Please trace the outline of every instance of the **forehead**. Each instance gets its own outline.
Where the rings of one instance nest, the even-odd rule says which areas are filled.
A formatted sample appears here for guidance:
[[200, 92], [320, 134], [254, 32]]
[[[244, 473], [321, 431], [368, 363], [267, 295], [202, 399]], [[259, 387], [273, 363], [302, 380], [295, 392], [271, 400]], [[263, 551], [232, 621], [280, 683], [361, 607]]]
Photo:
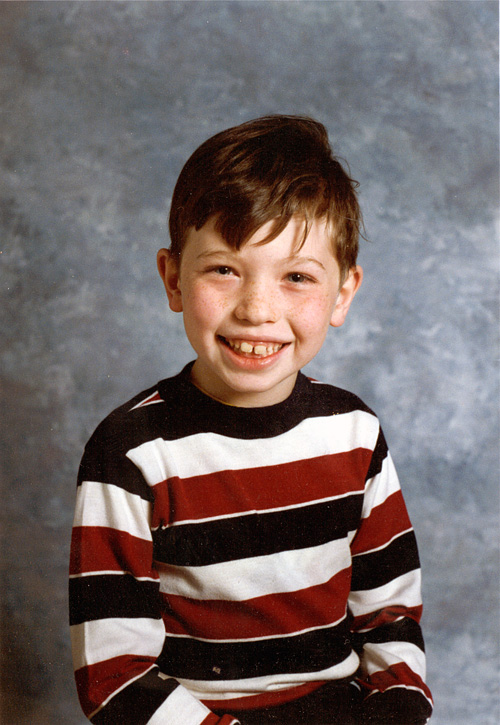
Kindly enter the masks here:
[[293, 216], [284, 228], [276, 233], [275, 229], [278, 220], [272, 220], [264, 224], [237, 248], [226, 241], [216, 227], [217, 217], [212, 217], [198, 230], [191, 226], [187, 233], [183, 253], [189, 251], [190, 257], [213, 251], [233, 251], [237, 254], [241, 250], [247, 249], [264, 250], [270, 244], [275, 251], [278, 247], [284, 257], [302, 256], [301, 250], [305, 251], [313, 248], [318, 252], [326, 253], [336, 258], [335, 231], [330, 223], [324, 217], [307, 221], [304, 217]]

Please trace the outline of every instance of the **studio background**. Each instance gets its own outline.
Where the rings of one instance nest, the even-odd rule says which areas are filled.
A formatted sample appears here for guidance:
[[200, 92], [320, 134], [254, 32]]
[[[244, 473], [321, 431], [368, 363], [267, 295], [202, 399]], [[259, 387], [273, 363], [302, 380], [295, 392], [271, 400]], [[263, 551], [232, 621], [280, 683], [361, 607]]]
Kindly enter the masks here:
[[67, 619], [67, 568], [77, 469], [85, 442], [104, 415], [139, 391], [176, 372], [193, 356], [183, 333], [181, 316], [170, 312], [155, 266], [156, 249], [168, 245], [167, 215], [174, 182], [187, 156], [212, 133], [257, 116], [276, 112], [310, 114], [326, 124], [334, 147], [358, 180], [369, 242], [363, 243], [360, 258], [366, 278], [343, 328], [330, 332], [323, 350], [307, 370], [311, 375], [354, 391], [378, 412], [393, 453], [419, 543], [423, 568], [424, 618], [430, 686], [436, 699], [434, 725], [495, 725], [500, 721], [498, 683], [498, 305], [497, 187], [498, 169], [498, 5], [494, 1], [235, 2], [1, 2], [0, 7], [0, 158], [1, 402], [2, 422], [1, 465], [2, 722], [6, 725], [84, 724], [73, 683]]

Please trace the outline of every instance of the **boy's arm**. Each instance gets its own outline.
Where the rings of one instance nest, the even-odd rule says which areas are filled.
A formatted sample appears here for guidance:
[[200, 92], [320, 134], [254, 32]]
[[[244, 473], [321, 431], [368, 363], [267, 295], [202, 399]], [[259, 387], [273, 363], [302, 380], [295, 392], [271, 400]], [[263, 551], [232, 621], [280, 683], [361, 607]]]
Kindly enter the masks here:
[[155, 663], [162, 649], [165, 635], [160, 609], [159, 576], [152, 566], [153, 550], [150, 526], [151, 502], [148, 488], [138, 470], [125, 456], [115, 453], [114, 462], [111, 442], [94, 437], [87, 448], [80, 469], [71, 551], [70, 574], [70, 620], [75, 676], [80, 702], [86, 716], [95, 724], [166, 725], [230, 725], [238, 720], [228, 715], [219, 718], [175, 680], [163, 675]]
[[367, 477], [361, 524], [352, 543], [352, 579], [349, 605], [353, 619], [351, 627], [355, 646], [361, 658], [361, 677], [359, 683], [365, 696], [362, 704], [363, 722], [372, 723], [406, 725], [413, 723], [425, 723], [432, 712], [432, 696], [425, 683], [425, 663], [424, 644], [419, 622], [422, 610], [420, 586], [420, 567], [416, 542], [394, 467], [381, 431]]

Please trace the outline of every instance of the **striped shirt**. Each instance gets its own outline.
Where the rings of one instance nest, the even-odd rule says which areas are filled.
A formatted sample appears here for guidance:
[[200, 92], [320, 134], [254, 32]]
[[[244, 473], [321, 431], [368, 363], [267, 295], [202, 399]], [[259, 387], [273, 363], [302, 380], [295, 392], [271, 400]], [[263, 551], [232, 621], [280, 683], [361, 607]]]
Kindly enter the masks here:
[[425, 657], [419, 621], [421, 613], [420, 574], [417, 547], [396, 474], [377, 418], [357, 397], [345, 391], [307, 379], [301, 373], [289, 399], [265, 408], [235, 408], [210, 399], [190, 383], [188, 365], [180, 374], [139, 395], [104, 419], [88, 443], [80, 467], [71, 554], [70, 617], [76, 681], [82, 708], [92, 723], [213, 725], [237, 722], [231, 715], [217, 717], [210, 708], [232, 711], [276, 704], [307, 694], [326, 681], [358, 677], [367, 698], [392, 690], [421, 704], [422, 712], [430, 712], [430, 694], [424, 683]]

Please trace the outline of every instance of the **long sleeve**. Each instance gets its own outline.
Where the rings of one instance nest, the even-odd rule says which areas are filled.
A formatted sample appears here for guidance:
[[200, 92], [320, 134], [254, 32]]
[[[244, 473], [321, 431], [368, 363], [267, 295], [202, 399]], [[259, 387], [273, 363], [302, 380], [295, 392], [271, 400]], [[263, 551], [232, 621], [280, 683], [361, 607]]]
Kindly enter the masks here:
[[218, 717], [175, 680], [162, 674], [155, 663], [163, 647], [165, 634], [160, 607], [158, 574], [153, 567], [153, 546], [150, 526], [152, 502], [147, 486], [137, 470], [120, 449], [120, 445], [102, 435], [95, 435], [88, 445], [80, 468], [70, 561], [70, 623], [76, 684], [82, 708], [86, 716], [95, 724], [166, 725], [226, 725], [238, 722], [231, 716]]
[[362, 676], [360, 682], [364, 696], [362, 721], [368, 723], [396, 723], [400, 725], [426, 722], [432, 711], [431, 693], [425, 684], [425, 663], [424, 644], [419, 623], [422, 611], [420, 565], [415, 537], [407, 512], [393, 464], [382, 433], [380, 433], [367, 476], [361, 523], [351, 545], [352, 561], [352, 579], [349, 606], [353, 618], [351, 626], [355, 647], [360, 655]]
[[424, 655], [419, 623], [421, 608], [418, 554], [396, 475], [375, 415], [353, 394], [300, 377], [288, 400], [266, 409], [240, 409], [212, 401], [188, 381], [188, 367], [179, 376], [161, 382], [109, 415], [89, 441], [80, 467], [71, 560], [70, 607], [76, 682], [83, 710], [91, 722], [138, 725], [230, 725], [242, 711], [278, 705], [312, 692], [323, 683], [355, 677], [361, 659], [360, 685], [365, 695], [361, 723], [405, 724], [425, 722], [431, 710], [430, 694], [424, 684]]

